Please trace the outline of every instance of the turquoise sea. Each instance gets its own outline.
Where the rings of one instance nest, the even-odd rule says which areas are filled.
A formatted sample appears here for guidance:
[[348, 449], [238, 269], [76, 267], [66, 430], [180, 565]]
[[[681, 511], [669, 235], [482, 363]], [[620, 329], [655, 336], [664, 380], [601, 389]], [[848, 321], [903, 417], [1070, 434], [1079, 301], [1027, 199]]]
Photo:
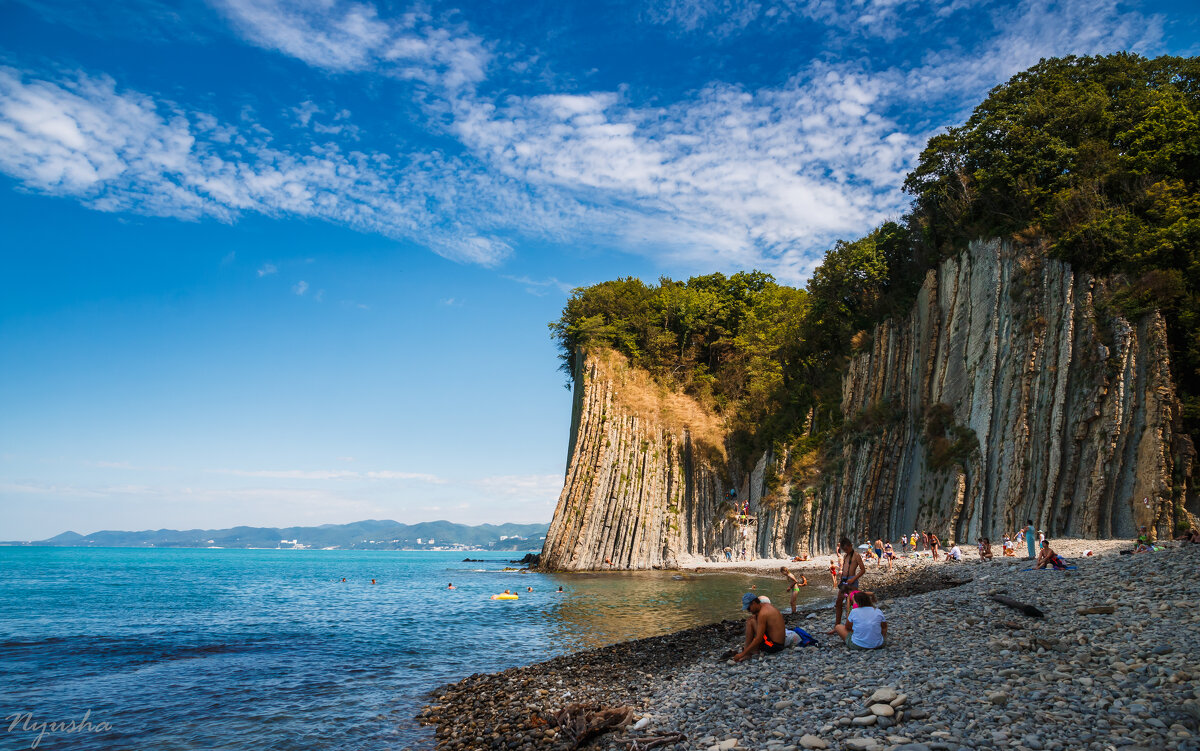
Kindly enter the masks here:
[[[501, 571], [524, 553], [407, 552], [0, 547], [0, 684], [6, 718], [0, 730], [0, 748], [31, 748], [38, 722], [88, 721], [112, 726], [99, 732], [46, 731], [38, 749], [304, 749], [397, 749], [431, 747], [433, 734], [412, 721], [431, 688], [479, 672], [490, 672], [588, 648], [739, 616], [740, 594], [752, 584], [784, 605], [782, 578], [731, 574], [673, 574], [669, 572], [551, 575]], [[519, 593], [519, 601], [491, 601], [488, 596], [508, 588]], [[804, 595], [827, 600], [828, 588], [822, 581]], [[9, 730], [14, 715], [24, 713], [33, 719]], [[488, 559], [485, 563], [463, 562], [465, 556]]]

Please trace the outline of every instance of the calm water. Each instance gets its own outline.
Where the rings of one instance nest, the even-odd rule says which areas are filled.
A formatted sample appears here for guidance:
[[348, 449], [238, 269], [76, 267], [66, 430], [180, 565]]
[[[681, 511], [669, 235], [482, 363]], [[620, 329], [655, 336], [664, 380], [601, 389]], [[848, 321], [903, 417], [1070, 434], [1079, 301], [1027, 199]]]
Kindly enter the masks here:
[[[402, 552], [38, 548], [0, 548], [0, 687], [5, 713], [32, 711], [35, 721], [77, 720], [91, 709], [90, 721], [111, 723], [113, 731], [101, 734], [45, 734], [38, 749], [394, 749], [430, 747], [432, 734], [412, 721], [429, 689], [477, 672], [489, 672], [623, 640], [664, 633], [738, 615], [741, 594], [751, 583], [786, 607], [781, 579], [736, 574], [674, 575], [668, 573], [545, 575], [501, 571], [509, 562], [503, 554]], [[8, 732], [8, 719], [0, 727], [0, 748], [29, 748], [37, 733]], [[491, 601], [488, 596], [507, 588], [520, 592], [519, 602]], [[821, 581], [801, 596], [828, 599]], [[461, 562], [465, 555], [489, 558], [487, 563]]]

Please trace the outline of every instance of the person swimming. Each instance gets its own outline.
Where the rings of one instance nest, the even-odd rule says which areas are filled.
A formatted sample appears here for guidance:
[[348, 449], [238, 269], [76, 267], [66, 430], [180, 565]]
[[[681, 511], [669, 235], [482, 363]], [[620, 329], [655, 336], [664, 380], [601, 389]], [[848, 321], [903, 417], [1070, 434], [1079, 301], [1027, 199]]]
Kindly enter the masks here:
[[532, 587], [527, 587], [527, 592], [533, 592]]
[[448, 589], [455, 589], [455, 587], [452, 582], [448, 584]]
[[557, 590], [557, 593], [564, 593], [563, 587], [561, 586], [559, 586]]

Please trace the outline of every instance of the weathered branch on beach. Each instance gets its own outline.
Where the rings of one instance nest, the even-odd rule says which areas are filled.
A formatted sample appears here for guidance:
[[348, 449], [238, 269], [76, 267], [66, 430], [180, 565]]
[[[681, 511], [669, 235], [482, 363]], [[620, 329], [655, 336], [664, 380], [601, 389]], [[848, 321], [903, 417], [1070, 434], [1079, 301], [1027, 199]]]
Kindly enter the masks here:
[[646, 751], [663, 746], [686, 741], [686, 736], [681, 733], [670, 733], [621, 741], [629, 751]]
[[1028, 617], [1039, 618], [1043, 618], [1044, 614], [1041, 610], [1034, 606], [1020, 602], [1006, 596], [997, 594], [989, 597], [995, 601], [1021, 612]]
[[615, 707], [604, 707], [598, 704], [575, 703], [565, 707], [549, 717], [548, 724], [557, 727], [572, 743], [571, 749], [579, 749], [597, 737], [605, 733], [623, 728], [632, 721], [633, 711], [629, 706]]

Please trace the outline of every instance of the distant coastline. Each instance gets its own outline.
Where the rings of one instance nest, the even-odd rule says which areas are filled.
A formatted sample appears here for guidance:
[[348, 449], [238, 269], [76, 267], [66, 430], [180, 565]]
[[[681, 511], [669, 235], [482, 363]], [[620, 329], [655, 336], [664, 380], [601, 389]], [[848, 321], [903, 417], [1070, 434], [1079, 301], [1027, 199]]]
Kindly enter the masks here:
[[126, 531], [104, 530], [85, 535], [70, 531], [43, 540], [17, 541], [0, 541], [0, 546], [17, 547], [120, 547], [143, 548], [339, 550], [362, 550], [508, 552], [541, 550], [549, 524], [464, 525], [445, 521], [423, 522], [410, 525], [388, 520], [366, 520], [347, 524], [306, 527], [239, 527], [210, 530], [158, 530]]

